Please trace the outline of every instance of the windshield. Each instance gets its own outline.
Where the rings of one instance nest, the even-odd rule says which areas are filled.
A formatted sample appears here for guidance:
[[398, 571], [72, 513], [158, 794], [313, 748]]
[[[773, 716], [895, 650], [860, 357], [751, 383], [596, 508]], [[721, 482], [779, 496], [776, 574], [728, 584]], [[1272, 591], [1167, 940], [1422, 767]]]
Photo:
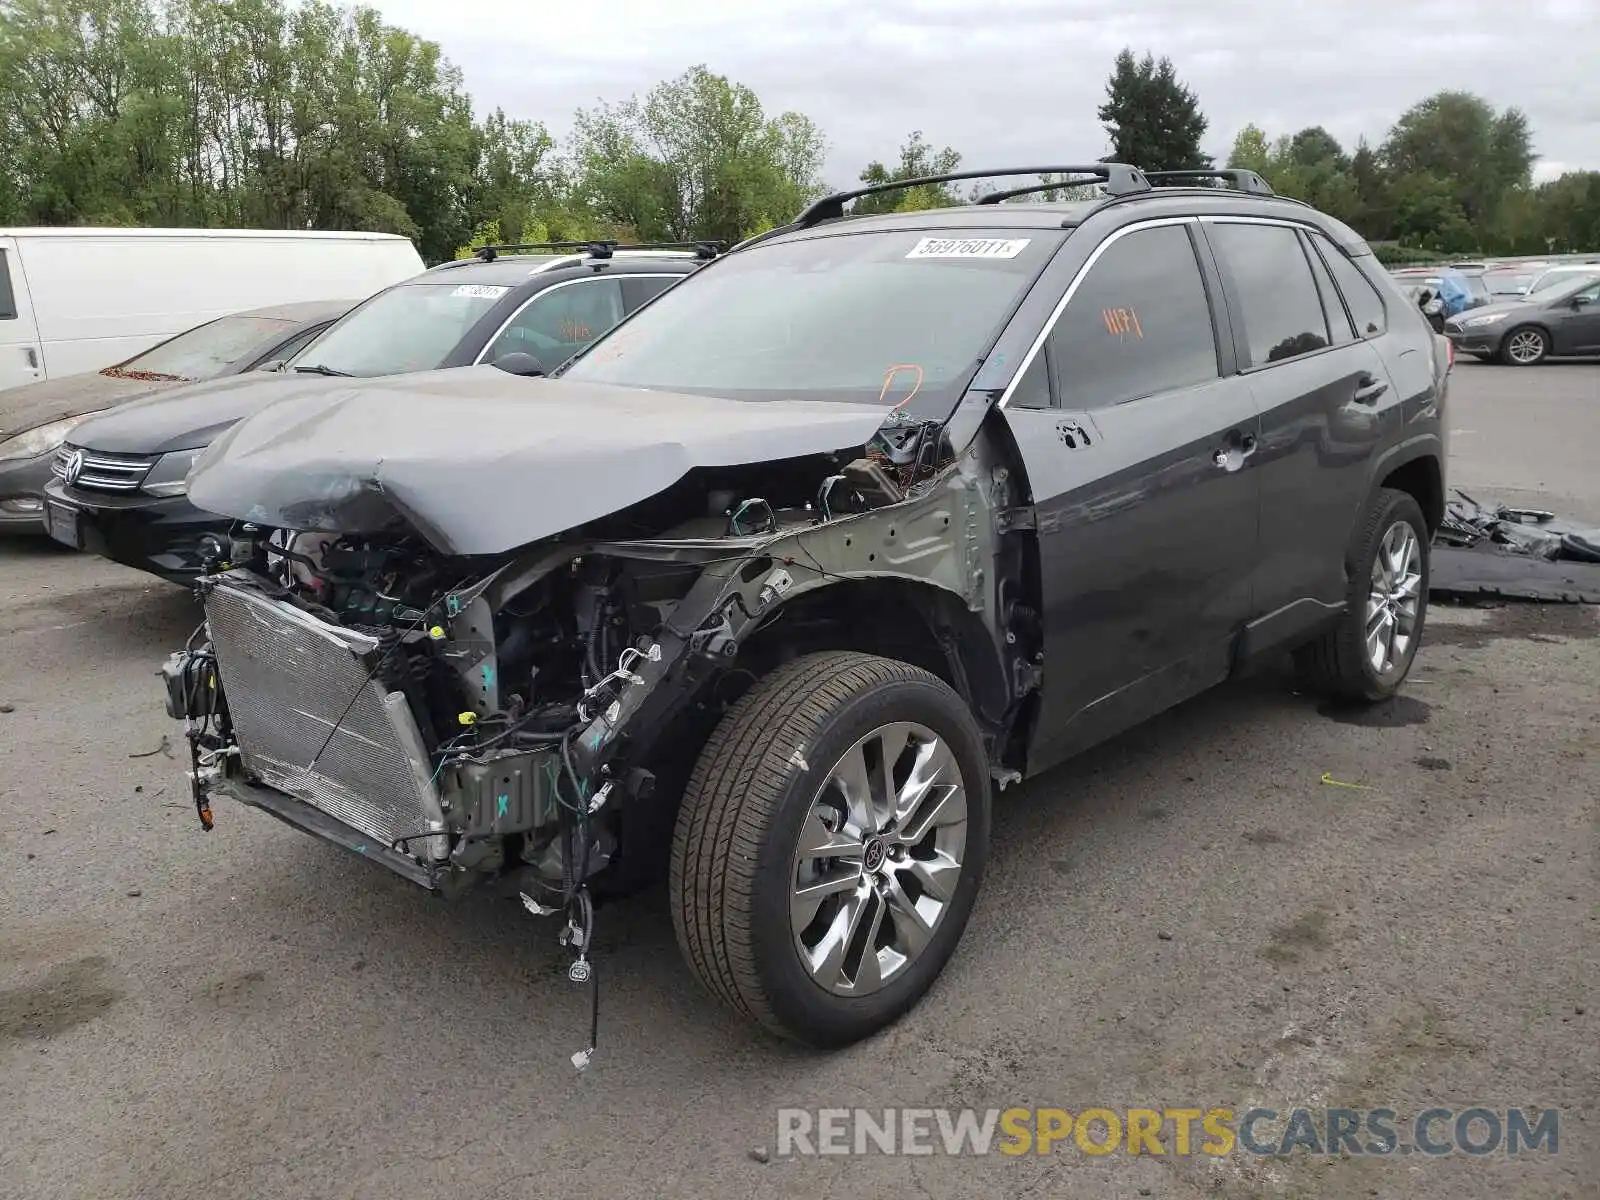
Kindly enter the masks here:
[[1525, 272], [1496, 272], [1487, 272], [1484, 278], [1491, 294], [1498, 296], [1518, 295], [1526, 289], [1532, 278], [1532, 274]]
[[321, 369], [334, 374], [373, 376], [437, 369], [479, 319], [510, 290], [507, 286], [431, 282], [401, 284], [373, 297], [330, 328], [291, 360], [290, 368], [300, 370]]
[[960, 237], [930, 236], [924, 231], [836, 234], [753, 247], [713, 264], [665, 293], [573, 362], [562, 374], [574, 380], [759, 400], [787, 399], [876, 402], [892, 407], [915, 397], [952, 402], [1063, 235], [1055, 230], [963, 230]]
[[244, 356], [255, 351], [275, 333], [285, 332], [295, 326], [293, 321], [256, 316], [234, 315], [218, 319], [178, 335], [144, 353], [115, 366], [103, 370], [102, 374], [114, 377], [194, 381], [211, 379], [237, 364]]
[[1529, 293], [1540, 292], [1572, 282], [1579, 278], [1586, 278], [1593, 274], [1600, 273], [1600, 265], [1591, 266], [1586, 265], [1582, 267], [1548, 269], [1535, 277], [1529, 288]]

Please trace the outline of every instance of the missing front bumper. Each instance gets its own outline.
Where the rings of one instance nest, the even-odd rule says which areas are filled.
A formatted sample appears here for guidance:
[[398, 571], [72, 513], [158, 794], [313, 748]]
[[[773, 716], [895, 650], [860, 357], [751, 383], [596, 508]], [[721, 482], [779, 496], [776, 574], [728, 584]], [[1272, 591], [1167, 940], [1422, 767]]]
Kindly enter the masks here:
[[236, 779], [221, 779], [211, 784], [209, 790], [212, 795], [224, 795], [248, 806], [259, 809], [300, 830], [332, 843], [381, 865], [430, 891], [444, 892], [448, 873], [430, 867], [311, 805], [279, 791]]

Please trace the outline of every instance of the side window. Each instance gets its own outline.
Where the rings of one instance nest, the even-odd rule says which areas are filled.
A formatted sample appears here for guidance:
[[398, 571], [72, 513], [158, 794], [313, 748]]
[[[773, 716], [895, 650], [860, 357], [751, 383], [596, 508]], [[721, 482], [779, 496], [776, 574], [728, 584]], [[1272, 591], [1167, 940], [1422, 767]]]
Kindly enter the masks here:
[[1600, 282], [1575, 294], [1569, 301], [1583, 301], [1590, 304], [1600, 302]]
[[1382, 299], [1377, 289], [1358, 267], [1328, 239], [1318, 234], [1309, 236], [1313, 245], [1327, 265], [1341, 293], [1353, 319], [1359, 336], [1368, 337], [1382, 334], [1386, 329], [1386, 316]]
[[1328, 328], [1309, 263], [1294, 229], [1284, 226], [1222, 222], [1207, 227], [1223, 267], [1233, 279], [1252, 367], [1283, 361], [1329, 346]]
[[[1305, 247], [1320, 298], [1333, 345], [1343, 345], [1357, 339], [1356, 333], [1326, 266], [1318, 255], [1306, 243]], [[1302, 234], [1303, 238], [1310, 235]]]
[[1110, 244], [1084, 277], [1050, 335], [1048, 346], [1063, 406], [1083, 409], [1104, 407], [1218, 378], [1219, 368], [1211, 312], [1189, 232], [1183, 224], [1135, 230]]
[[624, 316], [621, 286], [616, 278], [602, 278], [555, 286], [533, 298], [511, 320], [481, 358], [488, 363], [505, 354], [521, 351], [537, 356], [549, 370], [585, 347], [616, 324]]
[[1045, 345], [1034, 359], [1019, 381], [1008, 403], [1015, 406], [1027, 408], [1049, 408], [1052, 402], [1050, 393], [1048, 345]]
[[7, 257], [5, 251], [0, 251], [0, 320], [16, 320], [18, 315], [11, 283]]
[[621, 284], [626, 311], [630, 313], [642, 306], [661, 292], [676, 282], [678, 277], [622, 276], [618, 278]]

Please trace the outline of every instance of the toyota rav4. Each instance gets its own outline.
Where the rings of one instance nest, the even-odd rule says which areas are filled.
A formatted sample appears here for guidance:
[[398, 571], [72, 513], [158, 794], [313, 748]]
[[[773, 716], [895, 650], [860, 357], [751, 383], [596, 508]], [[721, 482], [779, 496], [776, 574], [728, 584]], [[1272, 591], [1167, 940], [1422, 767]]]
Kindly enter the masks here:
[[1096, 200], [1038, 203], [1035, 183], [941, 210], [852, 217], [846, 206], [874, 188], [827, 197], [662, 294], [549, 378], [480, 367], [306, 388], [221, 435], [188, 478], [194, 503], [237, 520], [226, 552], [199, 583], [206, 623], [165, 668], [169, 710], [189, 726], [196, 808], [210, 828], [213, 796], [226, 794], [447, 895], [472, 884], [502, 887], [536, 912], [562, 914], [574, 979], [593, 981], [594, 899], [665, 872], [676, 931], [688, 964], [714, 997], [777, 1033], [820, 1047], [850, 1043], [897, 1019], [926, 992], [956, 948], [984, 875], [995, 792], [1219, 683], [1262, 655], [1291, 650], [1317, 686], [1355, 702], [1381, 701], [1402, 685], [1424, 629], [1430, 538], [1443, 513], [1448, 352], [1350, 229], [1243, 172], [1163, 173], [1101, 164], [1032, 169], [1100, 185]]

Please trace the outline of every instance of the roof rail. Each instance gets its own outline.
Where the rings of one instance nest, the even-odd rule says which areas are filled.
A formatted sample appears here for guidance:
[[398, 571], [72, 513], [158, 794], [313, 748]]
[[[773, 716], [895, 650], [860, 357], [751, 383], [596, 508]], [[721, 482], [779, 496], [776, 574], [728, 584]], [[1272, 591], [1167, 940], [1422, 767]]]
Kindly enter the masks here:
[[1264, 178], [1254, 171], [1235, 168], [1220, 169], [1166, 170], [1146, 171], [1145, 175], [1154, 185], [1161, 186], [1169, 182], [1178, 185], [1210, 179], [1225, 181], [1232, 190], [1261, 195], [1276, 195], [1274, 191]]
[[713, 259], [723, 248], [722, 243], [710, 240], [632, 244], [625, 245], [613, 240], [578, 240], [537, 243], [523, 243], [487, 245], [475, 248], [474, 254], [480, 261], [493, 262], [501, 253], [520, 253], [539, 250], [582, 252], [594, 258], [609, 259], [616, 250], [691, 250], [698, 259]]
[[1061, 180], [1050, 182], [1041, 182], [1021, 187], [985, 194], [972, 202], [978, 205], [989, 205], [998, 204], [1006, 200], [1025, 195], [1065, 188], [1091, 186], [1101, 180], [1095, 179], [1086, 179], [1081, 181]]
[[793, 227], [806, 228], [827, 220], [844, 217], [844, 204], [867, 196], [916, 187], [987, 178], [998, 178], [1028, 175], [1089, 175], [1092, 181], [1104, 183], [1110, 195], [1117, 196], [1150, 191], [1151, 185], [1137, 168], [1117, 163], [1098, 163], [1089, 165], [1048, 166], [991, 170], [977, 170], [910, 178], [843, 191], [818, 199], [801, 212], [792, 223]]

